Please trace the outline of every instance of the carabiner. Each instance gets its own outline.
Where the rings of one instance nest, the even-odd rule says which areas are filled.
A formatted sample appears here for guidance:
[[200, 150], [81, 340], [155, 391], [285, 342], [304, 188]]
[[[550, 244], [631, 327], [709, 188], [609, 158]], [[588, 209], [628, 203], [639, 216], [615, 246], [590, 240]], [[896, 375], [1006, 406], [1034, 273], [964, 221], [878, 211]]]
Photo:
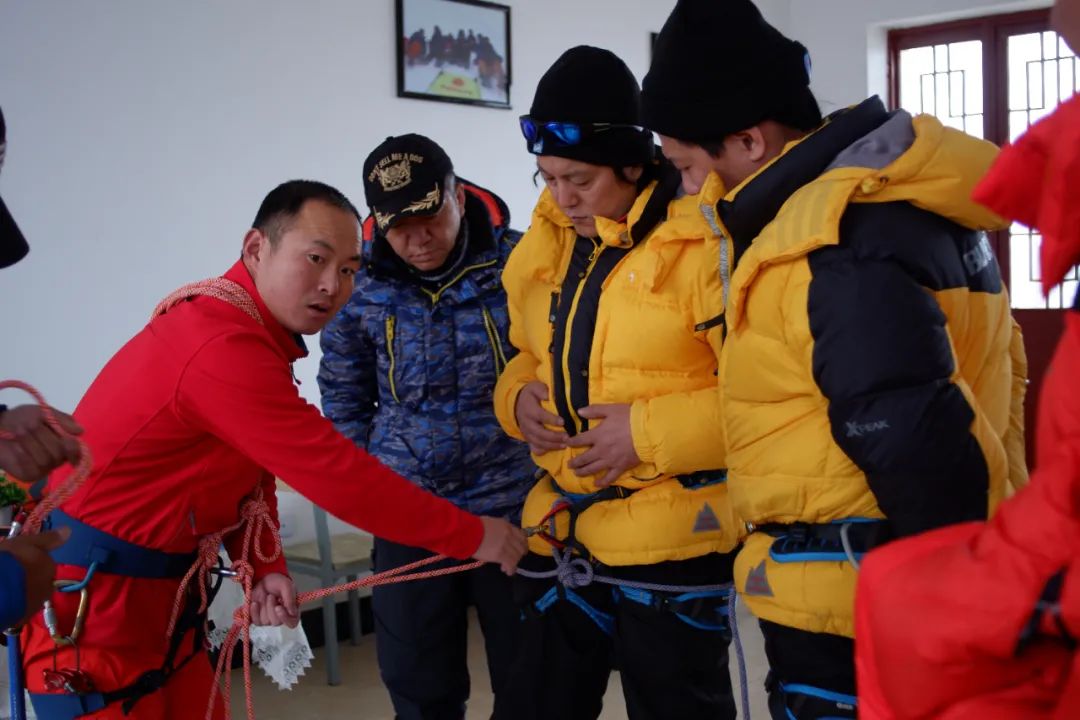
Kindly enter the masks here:
[[79, 602], [73, 626], [71, 632], [65, 636], [59, 632], [59, 622], [51, 602], [47, 600], [44, 605], [43, 614], [44, 623], [54, 643], [59, 647], [75, 645], [83, 629], [89, 604], [89, 594], [85, 581], [63, 580], [55, 580], [54, 587], [62, 592], [64, 588], [76, 585], [84, 585], [79, 591]]

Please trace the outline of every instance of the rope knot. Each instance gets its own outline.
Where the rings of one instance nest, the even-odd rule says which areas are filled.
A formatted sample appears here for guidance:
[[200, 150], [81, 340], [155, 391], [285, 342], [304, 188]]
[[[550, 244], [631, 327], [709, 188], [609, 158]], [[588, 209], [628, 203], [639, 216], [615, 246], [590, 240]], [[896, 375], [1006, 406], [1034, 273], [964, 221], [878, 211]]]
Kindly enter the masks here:
[[240, 511], [241, 518], [245, 521], [256, 522], [261, 522], [270, 517], [270, 511], [269, 506], [263, 498], [261, 492], [255, 497], [248, 498], [242, 505]]
[[216, 533], [203, 536], [199, 539], [197, 547], [198, 558], [197, 563], [201, 564], [208, 570], [217, 563], [219, 555], [219, 549], [223, 540], [222, 533]]
[[584, 587], [593, 583], [595, 572], [592, 564], [583, 558], [576, 558], [568, 560], [564, 558], [558, 558], [558, 579], [561, 584], [569, 588], [575, 589]]
[[254, 568], [250, 562], [243, 560], [237, 560], [232, 565], [230, 569], [235, 573], [234, 580], [242, 585], [246, 585], [254, 580]]

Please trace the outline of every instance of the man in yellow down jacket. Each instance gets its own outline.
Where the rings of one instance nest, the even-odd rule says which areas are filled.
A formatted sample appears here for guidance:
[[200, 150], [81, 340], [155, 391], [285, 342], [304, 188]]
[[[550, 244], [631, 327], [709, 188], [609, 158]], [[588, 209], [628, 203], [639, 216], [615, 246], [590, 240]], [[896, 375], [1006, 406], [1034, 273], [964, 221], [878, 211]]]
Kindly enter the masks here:
[[[545, 527], [545, 535], [532, 536], [525, 570], [554, 571], [553, 546], [574, 563], [558, 577], [519, 579], [514, 589], [524, 616], [517, 662], [496, 707], [496, 718], [593, 720], [599, 715], [613, 656], [620, 669], [630, 719], [734, 719], [735, 711], [727, 665], [726, 598], [730, 590], [733, 553], [741, 528], [731, 514], [717, 433], [719, 406], [716, 371], [721, 342], [723, 304], [715, 238], [694, 215], [668, 210], [680, 182], [677, 173], [656, 161], [652, 134], [640, 126], [640, 90], [626, 65], [609, 51], [583, 46], [568, 50], [541, 79], [529, 114], [521, 119], [522, 130], [546, 187], [533, 214], [530, 227], [509, 258], [503, 276], [510, 314], [510, 339], [520, 353], [509, 362], [495, 389], [496, 416], [509, 435], [527, 440], [543, 473], [525, 501], [523, 525]], [[592, 573], [615, 583], [588, 582]]]
[[985, 518], [1009, 489], [1026, 481], [1021, 420], [1025, 366], [1023, 347], [986, 233], [1003, 222], [970, 200], [971, 189], [997, 154], [993, 145], [944, 127], [933, 117], [887, 112], [877, 97], [823, 119], [809, 87], [810, 62], [805, 48], [768, 25], [750, 0], [680, 0], [661, 32], [643, 90], [644, 121], [661, 135], [662, 146], [706, 211], [701, 219], [723, 238], [720, 275], [726, 281], [726, 338], [719, 367], [729, 492], [736, 512], [751, 532], [735, 563], [735, 582], [743, 599], [761, 622], [771, 671], [767, 686], [774, 719], [856, 717], [852, 616], [858, 559], [877, 544], [952, 523]]

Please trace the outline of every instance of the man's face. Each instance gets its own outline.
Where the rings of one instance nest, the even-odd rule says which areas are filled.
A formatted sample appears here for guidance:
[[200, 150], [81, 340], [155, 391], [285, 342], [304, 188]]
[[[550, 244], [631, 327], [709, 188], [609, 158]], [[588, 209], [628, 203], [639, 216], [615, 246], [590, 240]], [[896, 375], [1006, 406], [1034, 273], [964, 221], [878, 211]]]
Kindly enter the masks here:
[[454, 192], [447, 194], [440, 210], [434, 215], [423, 217], [408, 217], [396, 223], [385, 232], [386, 239], [396, 254], [406, 263], [423, 272], [437, 269], [444, 264], [454, 247], [459, 233], [465, 199], [463, 186], [456, 183]]
[[301, 334], [315, 334], [338, 312], [350, 296], [360, 262], [358, 221], [351, 213], [320, 200], [308, 200], [295, 217], [284, 222], [276, 243], [258, 230], [251, 230], [245, 238], [244, 259], [254, 279], [258, 292], [275, 318], [289, 331]]
[[671, 137], [660, 135], [662, 152], [681, 174], [683, 190], [688, 194], [693, 195], [700, 191], [709, 173], [714, 170], [714, 158], [700, 145], [688, 144]]
[[[612, 168], [554, 156], [539, 156], [537, 162], [540, 173], [558, 207], [570, 218], [578, 235], [591, 238], [597, 237], [595, 218], [600, 217], [616, 220], [623, 218], [629, 211], [638, 194], [636, 184], [619, 179]], [[634, 180], [642, 174], [640, 166], [623, 170], [629, 179]]]
[[671, 137], [660, 135], [662, 152], [681, 173], [683, 189], [687, 194], [697, 194], [701, 189], [709, 173], [716, 172], [726, 189], [733, 189], [756, 172], [761, 165], [746, 142], [745, 133], [739, 133], [724, 138], [719, 156], [713, 156], [700, 145], [687, 143]]

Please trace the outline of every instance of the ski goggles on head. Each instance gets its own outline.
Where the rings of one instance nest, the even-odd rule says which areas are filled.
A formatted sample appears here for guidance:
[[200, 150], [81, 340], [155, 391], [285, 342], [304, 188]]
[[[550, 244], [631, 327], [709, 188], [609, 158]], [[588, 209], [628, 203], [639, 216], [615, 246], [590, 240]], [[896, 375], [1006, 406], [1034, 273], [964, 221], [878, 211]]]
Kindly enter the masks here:
[[551, 142], [563, 146], [573, 146], [581, 143], [588, 138], [597, 134], [616, 129], [628, 129], [640, 132], [646, 131], [642, 126], [628, 124], [606, 123], [586, 123], [555, 121], [539, 121], [527, 115], [522, 115], [519, 119], [522, 134], [534, 152], [539, 152], [545, 142]]

